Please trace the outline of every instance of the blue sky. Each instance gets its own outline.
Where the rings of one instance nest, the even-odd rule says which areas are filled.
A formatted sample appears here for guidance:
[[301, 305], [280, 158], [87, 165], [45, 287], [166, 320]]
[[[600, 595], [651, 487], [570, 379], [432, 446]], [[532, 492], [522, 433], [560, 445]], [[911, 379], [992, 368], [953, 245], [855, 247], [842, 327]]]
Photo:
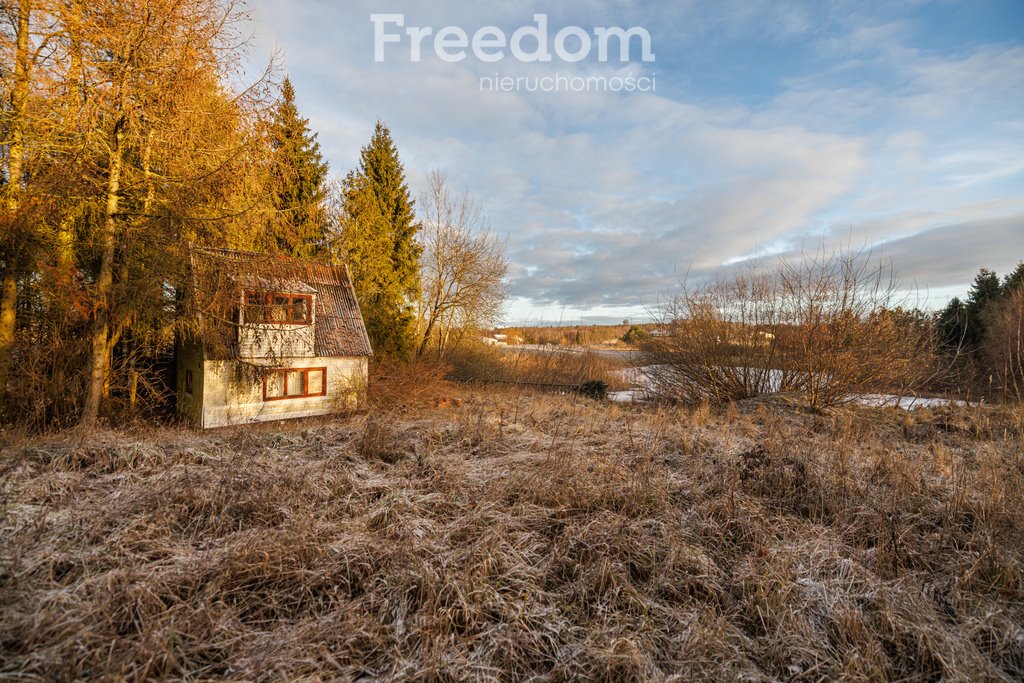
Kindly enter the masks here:
[[[288, 73], [337, 178], [352, 167], [378, 116], [392, 128], [414, 193], [422, 190], [428, 170], [443, 169], [453, 185], [481, 198], [494, 231], [508, 238], [510, 262], [508, 322], [601, 321], [642, 318], [685, 273], [697, 279], [749, 257], [770, 258], [819, 243], [865, 245], [893, 263], [903, 280], [932, 308], [963, 292], [981, 265], [1004, 273], [1024, 258], [1024, 3], [1018, 1], [932, 2], [760, 2], [756, 0], [649, 2], [419, 2], [254, 0], [250, 5], [254, 34], [253, 65], [279, 51], [282, 73]], [[371, 13], [404, 13], [406, 26], [463, 28], [469, 35], [490, 24], [509, 34], [546, 13], [551, 37], [563, 27], [639, 26], [650, 32], [655, 60], [644, 63], [636, 48], [629, 63], [584, 61], [524, 64], [510, 57], [487, 64], [471, 55], [457, 64], [437, 59], [428, 37], [420, 63], [410, 62], [407, 43], [385, 46], [384, 62], [375, 62]], [[480, 78], [493, 75], [538, 77], [655, 75], [654, 92], [481, 92]]]

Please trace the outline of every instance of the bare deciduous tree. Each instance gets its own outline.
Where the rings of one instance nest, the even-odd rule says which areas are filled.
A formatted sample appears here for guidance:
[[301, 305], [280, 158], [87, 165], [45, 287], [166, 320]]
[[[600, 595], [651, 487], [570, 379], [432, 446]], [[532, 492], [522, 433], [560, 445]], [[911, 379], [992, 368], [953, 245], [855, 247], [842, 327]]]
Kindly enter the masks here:
[[421, 235], [423, 250], [421, 259], [422, 279], [422, 293], [419, 305], [419, 327], [421, 334], [418, 355], [423, 356], [433, 342], [438, 356], [443, 355], [445, 348], [467, 330], [487, 325], [499, 315], [505, 298], [504, 281], [508, 266], [505, 254], [505, 242], [497, 238], [489, 229], [480, 204], [466, 192], [454, 196], [449, 189], [446, 175], [438, 171], [429, 173], [427, 191], [421, 200], [421, 206], [426, 207]]

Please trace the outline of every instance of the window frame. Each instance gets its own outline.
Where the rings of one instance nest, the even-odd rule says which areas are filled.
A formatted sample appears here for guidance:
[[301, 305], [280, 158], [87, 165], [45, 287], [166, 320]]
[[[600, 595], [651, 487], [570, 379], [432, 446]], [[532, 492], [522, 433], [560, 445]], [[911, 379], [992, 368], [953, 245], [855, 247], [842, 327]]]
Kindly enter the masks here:
[[194, 395], [194, 386], [193, 373], [191, 369], [185, 369], [183, 382], [184, 386], [184, 392], [190, 395]]
[[[313, 324], [314, 307], [313, 294], [303, 294], [273, 291], [266, 291], [248, 290], [243, 293], [243, 324], [266, 325], [308, 326]], [[296, 301], [304, 301], [306, 308], [307, 319], [303, 321], [286, 320], [282, 321], [267, 320], [266, 315], [271, 306], [282, 305], [270, 303], [274, 297], [288, 297], [288, 304], [283, 304], [289, 312]], [[251, 309], [261, 304], [250, 302], [254, 299], [262, 299], [263, 320], [250, 320], [248, 314]]]
[[[327, 396], [327, 366], [312, 367], [268, 368], [264, 370], [262, 380], [263, 402], [320, 397]], [[288, 386], [287, 381], [288, 373], [303, 372], [303, 384], [305, 388], [305, 394], [288, 394]], [[267, 396], [267, 379], [272, 374], [283, 374], [282, 384], [284, 395], [280, 396]], [[309, 377], [309, 372], [320, 371], [322, 375], [321, 386], [317, 392], [310, 394]]]

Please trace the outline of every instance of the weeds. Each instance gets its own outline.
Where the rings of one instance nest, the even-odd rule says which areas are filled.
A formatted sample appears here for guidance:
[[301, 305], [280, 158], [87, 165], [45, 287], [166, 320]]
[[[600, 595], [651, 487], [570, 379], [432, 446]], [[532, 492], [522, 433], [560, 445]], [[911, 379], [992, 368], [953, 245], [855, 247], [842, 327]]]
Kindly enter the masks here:
[[910, 413], [856, 407], [816, 416], [764, 398], [725, 410], [618, 406], [524, 390], [463, 390], [464, 404], [440, 410], [425, 402], [391, 401], [393, 409], [303, 425], [270, 425], [198, 436], [169, 430], [143, 435], [101, 433], [75, 441], [24, 440], [4, 455], [0, 565], [0, 676], [20, 680], [96, 678], [242, 679], [323, 678], [398, 680], [823, 680], [1019, 680], [1024, 674], [1024, 437], [1019, 409], [944, 408]]

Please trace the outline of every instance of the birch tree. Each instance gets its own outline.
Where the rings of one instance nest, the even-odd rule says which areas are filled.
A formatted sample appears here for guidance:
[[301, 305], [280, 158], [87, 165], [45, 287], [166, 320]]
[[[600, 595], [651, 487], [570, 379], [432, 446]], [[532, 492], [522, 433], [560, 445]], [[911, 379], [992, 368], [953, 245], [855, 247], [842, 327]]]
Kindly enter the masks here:
[[481, 204], [466, 192], [454, 194], [450, 191], [446, 174], [435, 170], [428, 175], [428, 188], [420, 202], [425, 208], [421, 237], [423, 252], [421, 260], [422, 294], [418, 309], [420, 337], [417, 354], [423, 357], [432, 343], [438, 356], [442, 356], [455, 335], [490, 324], [500, 315], [505, 298], [504, 279], [508, 269], [505, 253], [506, 244], [491, 232], [483, 213]]

